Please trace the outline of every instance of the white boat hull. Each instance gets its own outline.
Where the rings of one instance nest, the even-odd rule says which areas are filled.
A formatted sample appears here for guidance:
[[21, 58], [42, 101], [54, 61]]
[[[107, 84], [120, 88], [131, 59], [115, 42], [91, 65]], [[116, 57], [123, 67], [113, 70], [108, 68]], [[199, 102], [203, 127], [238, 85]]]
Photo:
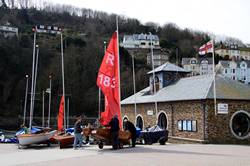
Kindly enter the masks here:
[[19, 143], [19, 145], [24, 146], [25, 146], [38, 143], [44, 142], [49, 140], [56, 132], [56, 130], [54, 131], [44, 133], [36, 134], [22, 134], [17, 136]]

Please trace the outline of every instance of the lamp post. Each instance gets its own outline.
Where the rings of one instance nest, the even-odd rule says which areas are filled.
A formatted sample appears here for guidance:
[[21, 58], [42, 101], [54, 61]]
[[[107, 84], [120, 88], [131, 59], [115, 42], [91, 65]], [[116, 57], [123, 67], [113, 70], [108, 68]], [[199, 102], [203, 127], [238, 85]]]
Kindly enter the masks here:
[[25, 126], [26, 114], [27, 100], [28, 90], [28, 84], [29, 76], [27, 75], [25, 75], [26, 79], [26, 86], [25, 97], [24, 110], [23, 121], [23, 123]]

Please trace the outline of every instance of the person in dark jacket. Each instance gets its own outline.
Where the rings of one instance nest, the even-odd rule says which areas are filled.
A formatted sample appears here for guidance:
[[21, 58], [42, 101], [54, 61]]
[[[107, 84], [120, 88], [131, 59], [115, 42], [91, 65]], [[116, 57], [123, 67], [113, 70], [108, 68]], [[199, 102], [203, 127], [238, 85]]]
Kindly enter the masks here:
[[82, 117], [80, 116], [76, 118], [76, 121], [74, 125], [74, 137], [75, 135], [74, 140], [74, 146], [73, 144], [74, 149], [77, 149], [77, 145], [79, 141], [79, 147], [83, 147], [82, 146], [83, 139], [81, 134], [82, 130], [81, 125], [82, 121]]
[[125, 126], [125, 130], [128, 130], [131, 134], [132, 143], [132, 147], [135, 147], [136, 141], [136, 129], [133, 123], [129, 121], [126, 119], [124, 120]]
[[113, 149], [118, 149], [119, 145], [119, 131], [120, 129], [119, 124], [118, 115], [114, 115], [114, 116], [109, 123], [108, 126], [110, 126], [112, 142]]

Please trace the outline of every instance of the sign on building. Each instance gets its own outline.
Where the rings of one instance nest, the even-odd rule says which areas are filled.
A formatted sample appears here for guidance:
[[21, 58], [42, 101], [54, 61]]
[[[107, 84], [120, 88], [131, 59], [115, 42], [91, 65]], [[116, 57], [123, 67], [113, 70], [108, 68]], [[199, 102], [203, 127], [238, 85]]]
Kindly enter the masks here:
[[154, 114], [153, 111], [154, 110], [148, 110], [147, 112], [147, 116], [148, 115], [152, 116]]
[[218, 114], [228, 114], [228, 104], [224, 103], [218, 103], [217, 107], [218, 106], [217, 108], [218, 110]]

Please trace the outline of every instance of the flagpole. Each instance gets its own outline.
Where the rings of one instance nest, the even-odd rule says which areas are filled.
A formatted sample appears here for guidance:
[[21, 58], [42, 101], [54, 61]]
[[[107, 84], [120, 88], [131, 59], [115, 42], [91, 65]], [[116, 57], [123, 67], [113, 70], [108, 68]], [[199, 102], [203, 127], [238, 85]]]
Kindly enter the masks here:
[[[155, 77], [154, 65], [153, 50], [152, 35], [151, 31], [150, 33], [149, 31], [150, 36], [151, 48], [151, 59], [152, 63], [150, 64], [152, 64], [153, 76], [153, 93], [155, 96], [156, 92]], [[156, 124], [158, 120], [157, 119], [157, 115], [158, 113], [157, 102], [155, 98], [155, 104], [156, 118]]]
[[212, 46], [213, 50], [212, 50], [213, 64], [213, 79], [214, 85], [213, 83], [214, 87], [213, 85], [214, 95], [214, 107], [215, 115], [217, 115], [216, 100], [216, 80], [215, 76], [216, 78], [215, 68], [215, 64], [214, 49], [214, 41], [212, 38]]
[[120, 80], [120, 62], [119, 47], [119, 33], [118, 28], [119, 30], [118, 25], [118, 16], [116, 16], [116, 25], [117, 31], [116, 29], [117, 35], [117, 54], [118, 58], [117, 56], [118, 60], [118, 78], [119, 92], [119, 108], [121, 112], [121, 102], [120, 104], [121, 98], [121, 92], [120, 88], [121, 90], [120, 85], [121, 87]]

